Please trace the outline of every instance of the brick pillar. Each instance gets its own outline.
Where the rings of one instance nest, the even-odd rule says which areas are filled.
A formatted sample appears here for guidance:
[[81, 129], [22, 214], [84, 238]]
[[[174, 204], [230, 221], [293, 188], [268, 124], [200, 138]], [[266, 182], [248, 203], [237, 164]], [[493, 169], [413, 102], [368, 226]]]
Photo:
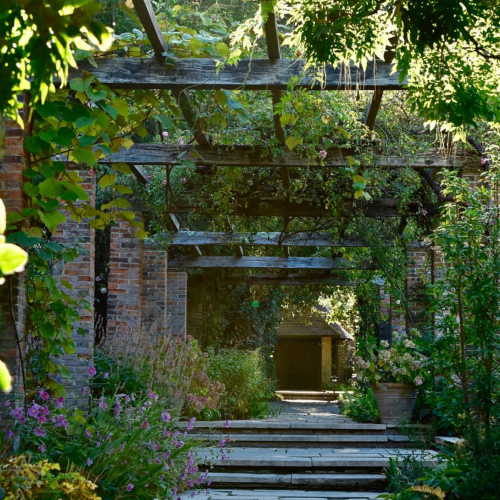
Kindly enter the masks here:
[[140, 300], [141, 322], [146, 331], [153, 329], [155, 335], [162, 336], [166, 335], [167, 319], [167, 255], [165, 251], [157, 249], [155, 245], [150, 242], [145, 241], [142, 245], [142, 269], [140, 293], [141, 302]]
[[167, 271], [167, 284], [166, 301], [167, 321], [173, 334], [181, 338], [185, 339], [187, 330], [186, 326], [187, 292], [187, 271], [180, 269]]
[[[27, 301], [24, 283], [25, 273], [20, 273], [7, 278], [6, 284], [0, 285], [0, 358], [6, 363], [13, 378], [13, 389], [11, 394], [7, 395], [0, 393], [0, 425], [7, 422], [8, 410], [4, 403], [6, 399], [13, 400], [12, 406], [22, 404], [24, 396], [24, 388], [22, 382], [22, 368], [21, 357], [24, 353], [25, 345], [23, 341], [19, 350], [16, 340], [16, 330], [20, 337], [24, 339], [26, 332], [26, 309]], [[5, 129], [5, 152], [4, 157], [0, 159], [0, 197], [5, 204], [7, 213], [14, 211], [18, 212], [26, 206], [26, 199], [23, 193], [23, 179], [22, 172], [24, 167], [23, 146], [25, 132], [14, 122], [7, 119], [4, 123]]]
[[411, 328], [424, 325], [428, 319], [427, 312], [427, 302], [424, 291], [425, 289], [425, 283], [430, 281], [431, 271], [429, 256], [431, 251], [428, 247], [416, 246], [409, 246], [407, 250], [408, 260], [408, 270], [406, 284], [406, 293], [409, 312], [408, 310], [406, 321], [406, 331], [409, 332]]
[[110, 256], [108, 280], [107, 335], [111, 334], [118, 328], [127, 325], [138, 325], [140, 321], [140, 291], [142, 276], [142, 242], [134, 235], [134, 230], [127, 221], [119, 219], [111, 229], [110, 246]]
[[[69, 246], [77, 244], [78, 250], [78, 256], [74, 261], [59, 265], [53, 270], [59, 281], [64, 280], [72, 284], [73, 290], [64, 289], [66, 293], [79, 301], [86, 301], [91, 309], [79, 309], [80, 319], [74, 326], [72, 335], [76, 345], [76, 354], [61, 357], [61, 362], [69, 369], [74, 381], [74, 385], [67, 385], [68, 399], [69, 403], [79, 406], [85, 405], [88, 397], [81, 393], [89, 384], [88, 366], [93, 365], [94, 339], [94, 279], [95, 249], [95, 231], [90, 226], [88, 219], [78, 222], [70, 219], [70, 214], [66, 212], [67, 221], [59, 225], [56, 233], [51, 240]], [[95, 201], [95, 177], [88, 174], [87, 170], [76, 166], [75, 171], [83, 179], [82, 187], [89, 196], [89, 204], [93, 205]]]

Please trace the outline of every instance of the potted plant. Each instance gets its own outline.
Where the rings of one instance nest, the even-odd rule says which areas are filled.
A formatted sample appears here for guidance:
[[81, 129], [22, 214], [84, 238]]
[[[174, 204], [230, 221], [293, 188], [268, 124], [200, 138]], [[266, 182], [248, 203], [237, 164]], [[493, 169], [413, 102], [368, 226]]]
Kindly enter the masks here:
[[354, 361], [363, 372], [357, 378], [370, 382], [377, 402], [382, 423], [399, 423], [410, 418], [414, 407], [417, 393], [417, 387], [423, 384], [427, 376], [424, 367], [426, 358], [418, 349], [414, 341], [405, 334], [399, 335], [394, 331], [392, 344], [384, 340], [377, 346], [374, 338], [364, 345], [364, 356], [355, 356]]

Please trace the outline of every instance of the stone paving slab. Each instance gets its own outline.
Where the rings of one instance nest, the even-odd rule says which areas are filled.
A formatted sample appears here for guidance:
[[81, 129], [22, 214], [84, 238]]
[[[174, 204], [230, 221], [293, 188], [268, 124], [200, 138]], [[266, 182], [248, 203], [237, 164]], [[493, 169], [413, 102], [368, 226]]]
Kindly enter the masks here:
[[[381, 435], [331, 434], [230, 434], [223, 434], [236, 443], [239, 441], [244, 442], [312, 442], [335, 443], [388, 443], [392, 436]], [[195, 434], [191, 437], [201, 440], [214, 440], [220, 436], [214, 438], [214, 434]]]
[[226, 500], [231, 498], [239, 500], [374, 500], [380, 493], [361, 492], [322, 491], [284, 490], [222, 490], [216, 489], [210, 491], [208, 496], [205, 491], [196, 492], [194, 497], [191, 497], [192, 492], [185, 492], [179, 496], [183, 499], [194, 498], [195, 500]]

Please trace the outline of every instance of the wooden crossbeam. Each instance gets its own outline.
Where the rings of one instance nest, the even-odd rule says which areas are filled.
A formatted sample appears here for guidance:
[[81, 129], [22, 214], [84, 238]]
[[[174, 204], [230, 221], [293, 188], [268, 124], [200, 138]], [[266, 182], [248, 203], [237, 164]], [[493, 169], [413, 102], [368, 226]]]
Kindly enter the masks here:
[[[231, 213], [235, 215], [281, 217], [286, 215], [292, 217], [333, 217], [334, 211], [307, 201], [300, 203], [277, 199], [255, 198], [246, 198], [240, 200]], [[375, 199], [357, 207], [352, 205], [352, 202], [346, 201], [345, 207], [339, 207], [335, 213], [335, 217], [352, 217], [357, 215], [358, 211], [366, 217], [401, 217], [402, 213], [398, 208], [401, 200], [393, 199]], [[203, 213], [207, 211], [203, 206], [197, 205], [187, 199], [179, 198], [169, 210], [173, 213]], [[407, 205], [407, 215], [416, 214], [422, 206], [426, 209], [428, 216], [436, 214], [438, 207], [414, 201]]]
[[324, 84], [316, 79], [313, 68], [305, 69], [306, 60], [281, 59], [277, 60], [260, 59], [242, 60], [236, 66], [228, 65], [217, 71], [217, 60], [205, 58], [177, 58], [172, 65], [159, 58], [99, 58], [97, 68], [84, 61], [78, 62], [78, 69], [70, 69], [68, 81], [81, 76], [84, 70], [96, 76], [101, 83], [116, 89], [169, 89], [173, 90], [198, 89], [286, 90], [292, 78], [297, 78], [297, 87], [313, 90], [373, 90], [377, 88], [384, 90], [401, 90], [406, 82], [400, 83], [398, 73], [391, 74], [393, 64], [382, 61], [368, 62], [366, 72], [352, 64], [349, 68], [342, 66], [335, 67], [327, 65], [321, 72], [325, 77]]
[[[180, 235], [181, 239], [184, 233], [189, 232], [190, 231], [183, 230], [179, 221], [176, 216], [172, 213], [169, 213], [168, 215], [173, 226], [175, 228], [175, 232], [170, 233], [170, 234], [175, 235]], [[192, 250], [192, 253], [198, 256], [204, 255], [203, 254], [201, 250], [197, 244], [195, 244], [191, 246]]]
[[251, 269], [253, 268], [270, 269], [361, 269], [367, 270], [378, 269], [376, 265], [369, 263], [361, 264], [350, 262], [341, 258], [305, 257], [256, 257], [248, 256], [240, 257], [202, 256], [200, 257], [177, 257], [167, 263], [169, 269], [200, 268], [242, 268]]
[[[204, 147], [200, 146], [159, 144], [134, 144], [129, 150], [123, 149], [109, 157], [102, 158], [99, 162], [103, 164], [122, 162], [138, 165], [178, 165], [183, 160], [190, 160], [197, 165], [239, 167], [314, 167], [327, 169], [349, 166], [348, 156], [360, 159], [352, 150], [337, 148], [328, 150], [325, 160], [321, 162], [319, 158], [308, 159], [293, 151], [285, 151], [279, 156], [271, 157], [267, 148], [241, 145]], [[398, 155], [386, 155], [374, 156], [377, 165], [382, 168], [410, 167], [417, 169], [433, 167], [440, 168], [457, 168], [467, 164], [475, 164], [479, 161], [477, 155], [470, 151], [464, 153], [458, 152], [450, 157], [435, 148], [424, 153], [416, 153], [406, 157]], [[376, 150], [365, 149], [366, 153], [378, 154]]]
[[372, 94], [365, 113], [364, 120], [363, 120], [365, 124], [370, 130], [374, 130], [373, 129], [378, 111], [379, 111], [382, 100], [383, 94], [383, 90], [379, 89], [375, 89]]
[[[273, 246], [281, 246], [288, 247], [292, 246], [305, 247], [368, 247], [373, 246], [362, 240], [346, 239], [335, 239], [329, 235], [317, 233], [310, 234], [306, 233], [291, 234], [285, 235], [279, 232], [259, 232], [255, 234], [250, 233], [230, 232], [181, 231], [183, 232], [168, 232], [162, 234], [170, 245], [186, 246], [199, 245], [199, 246], [212, 245]], [[392, 246], [392, 242], [388, 242], [382, 246]]]
[[221, 284], [230, 285], [241, 285], [243, 282], [250, 285], [269, 285], [274, 286], [320, 285], [343, 286], [354, 286], [355, 282], [339, 278], [328, 273], [320, 274], [314, 274], [308, 275], [287, 273], [289, 274], [255, 274], [244, 277], [226, 277], [221, 280]]
[[[226, 218], [226, 222], [231, 234], [234, 234], [234, 228], [229, 215]], [[237, 245], [237, 252], [239, 257], [245, 256], [244, 255], [244, 251], [243, 246], [239, 245], [238, 247]]]

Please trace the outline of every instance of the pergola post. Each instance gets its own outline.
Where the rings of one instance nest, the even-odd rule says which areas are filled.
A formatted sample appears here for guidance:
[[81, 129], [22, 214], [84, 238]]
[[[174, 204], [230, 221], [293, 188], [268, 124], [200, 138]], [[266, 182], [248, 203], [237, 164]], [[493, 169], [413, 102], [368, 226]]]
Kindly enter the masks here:
[[[90, 227], [89, 221], [85, 219], [81, 221], [71, 220], [69, 212], [64, 211], [67, 221], [59, 225], [56, 232], [52, 237], [52, 241], [67, 245], [78, 245], [78, 255], [74, 261], [54, 266], [53, 273], [60, 282], [64, 280], [72, 285], [72, 289], [67, 289], [60, 285], [68, 295], [77, 300], [81, 304], [87, 302], [88, 308], [79, 307], [80, 321], [73, 325], [72, 335], [76, 345], [76, 354], [62, 356], [61, 361], [68, 369], [73, 378], [74, 384], [65, 383], [69, 404], [83, 407], [88, 397], [88, 390], [90, 376], [87, 370], [93, 364], [94, 344], [94, 291], [95, 247], [95, 230]], [[73, 170], [83, 179], [82, 186], [89, 197], [88, 203], [93, 205], [95, 201], [95, 177], [93, 173], [82, 167], [74, 167]]]

